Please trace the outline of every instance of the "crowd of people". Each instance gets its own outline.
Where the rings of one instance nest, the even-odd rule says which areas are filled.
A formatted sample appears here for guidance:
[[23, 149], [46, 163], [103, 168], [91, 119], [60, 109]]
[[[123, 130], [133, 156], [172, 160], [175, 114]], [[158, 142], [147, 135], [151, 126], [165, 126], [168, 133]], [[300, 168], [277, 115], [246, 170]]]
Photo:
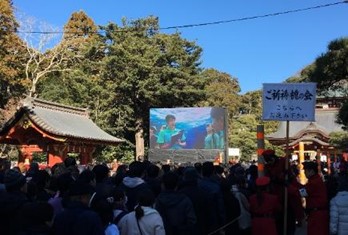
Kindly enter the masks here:
[[[6, 160], [0, 160], [0, 234], [40, 235], [51, 234], [67, 235], [71, 234], [142, 235], [220, 234], [253, 235], [273, 235], [282, 234], [284, 227], [289, 235], [294, 234], [297, 227], [307, 226], [308, 235], [348, 234], [348, 188], [347, 165], [343, 160], [338, 171], [332, 174], [324, 181], [316, 162], [303, 163], [306, 176], [308, 180], [307, 185], [300, 185], [298, 178], [298, 171], [296, 167], [285, 170], [284, 158], [277, 157], [273, 151], [268, 150], [263, 153], [266, 163], [264, 176], [258, 178], [258, 167], [253, 164], [246, 169], [240, 164], [229, 166], [215, 165], [211, 162], [198, 163], [184, 166], [175, 166], [155, 164], [148, 161], [134, 161], [129, 166], [121, 164], [113, 175], [108, 167], [102, 164], [83, 169], [77, 165], [74, 158], [66, 158], [64, 162], [57, 164], [51, 169], [40, 170], [37, 163], [32, 163], [26, 172], [16, 167], [11, 169]], [[285, 188], [286, 190], [288, 206], [284, 208]], [[285, 224], [284, 214], [288, 216]]]

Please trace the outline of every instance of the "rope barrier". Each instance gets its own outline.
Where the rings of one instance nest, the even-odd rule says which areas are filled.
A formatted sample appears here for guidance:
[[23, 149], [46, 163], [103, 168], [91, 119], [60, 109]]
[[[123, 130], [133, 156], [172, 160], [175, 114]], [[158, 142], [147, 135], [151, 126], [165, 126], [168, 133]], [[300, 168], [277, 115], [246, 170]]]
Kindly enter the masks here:
[[227, 227], [235, 222], [240, 219], [241, 216], [238, 217], [231, 221], [221, 227], [210, 233], [207, 235], [212, 235]]

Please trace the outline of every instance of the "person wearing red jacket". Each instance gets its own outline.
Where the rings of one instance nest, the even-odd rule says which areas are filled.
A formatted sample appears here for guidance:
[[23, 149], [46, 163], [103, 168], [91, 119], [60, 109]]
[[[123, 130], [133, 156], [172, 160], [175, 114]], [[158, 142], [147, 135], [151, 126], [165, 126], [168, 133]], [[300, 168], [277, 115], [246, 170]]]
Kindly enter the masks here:
[[[301, 202], [301, 198], [299, 194], [295, 173], [290, 167], [287, 172], [285, 165], [286, 161], [286, 157], [278, 157], [273, 150], [268, 149], [263, 152], [262, 155], [265, 161], [265, 175], [270, 177], [270, 193], [278, 196], [278, 198], [282, 206], [283, 210], [287, 212], [287, 223], [286, 227], [288, 235], [294, 235], [296, 228], [296, 222], [299, 223], [303, 220], [304, 214]], [[284, 227], [284, 218], [280, 217], [276, 220], [278, 232], [279, 234], [283, 233]], [[288, 205], [287, 210], [283, 209], [284, 205], [285, 187], [288, 186]], [[286, 180], [287, 173], [289, 178]]]
[[329, 235], [329, 216], [328, 205], [327, 190], [325, 185], [321, 177], [318, 173], [318, 166], [316, 162], [305, 162], [303, 163], [305, 174], [308, 180], [308, 182], [304, 187], [300, 189], [301, 196], [306, 198], [306, 212], [308, 217], [307, 220], [307, 235]]
[[281, 158], [277, 156], [276, 155], [274, 150], [272, 150], [268, 149], [263, 152], [262, 155], [265, 161], [265, 176], [268, 176], [270, 179], [270, 187], [271, 193], [276, 195], [278, 196], [280, 201], [282, 202], [284, 198], [285, 180], [286, 171], [285, 168], [285, 158]]
[[256, 194], [250, 197], [250, 210], [252, 217], [252, 235], [277, 235], [276, 217], [278, 217], [281, 210], [281, 205], [277, 196], [269, 193], [270, 178], [265, 176], [259, 178], [256, 180], [257, 192]]

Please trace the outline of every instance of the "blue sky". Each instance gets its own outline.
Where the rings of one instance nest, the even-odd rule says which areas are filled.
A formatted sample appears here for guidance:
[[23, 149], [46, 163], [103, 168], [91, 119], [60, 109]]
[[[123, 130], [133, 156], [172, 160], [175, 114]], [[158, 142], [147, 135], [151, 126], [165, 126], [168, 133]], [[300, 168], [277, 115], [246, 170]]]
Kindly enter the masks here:
[[[210, 26], [181, 29], [179, 30], [184, 38], [195, 41], [203, 48], [202, 63], [203, 68], [214, 68], [230, 74], [238, 79], [243, 93], [261, 88], [263, 83], [281, 82], [300, 71], [303, 67], [314, 61], [316, 57], [325, 52], [327, 44], [332, 40], [341, 37], [348, 36], [348, 3], [320, 9], [267, 18]], [[238, 18], [284, 11], [336, 2], [340, 0], [214, 0], [174, 0], [170, 1], [162, 0], [127, 0], [123, 1], [107, 0], [13, 0], [18, 14], [25, 14], [61, 28], [67, 21], [73, 11], [84, 10], [98, 25], [104, 25], [110, 22], [119, 23], [122, 17], [133, 19], [142, 18], [150, 15], [159, 16], [161, 27], [177, 25], [199, 23]], [[174, 30], [165, 30], [164, 33], [172, 33]]]

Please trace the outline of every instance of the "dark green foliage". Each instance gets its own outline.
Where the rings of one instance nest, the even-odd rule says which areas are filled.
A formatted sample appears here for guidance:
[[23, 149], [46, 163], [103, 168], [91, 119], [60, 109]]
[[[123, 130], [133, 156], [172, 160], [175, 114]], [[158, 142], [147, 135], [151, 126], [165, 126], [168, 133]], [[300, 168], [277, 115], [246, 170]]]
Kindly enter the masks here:
[[204, 79], [205, 84], [205, 98], [201, 105], [204, 106], [210, 106], [223, 107], [227, 108], [228, 113], [231, 118], [239, 114], [239, 108], [241, 104], [241, 101], [239, 93], [240, 91], [240, 87], [237, 78], [232, 78], [229, 74], [218, 71], [214, 69], [208, 69], [203, 71], [200, 75], [201, 78]]
[[[329, 43], [327, 52], [318, 57], [314, 63], [303, 70], [302, 75], [305, 79], [313, 82], [317, 82], [317, 86], [320, 94], [329, 96], [333, 94], [336, 96], [346, 97], [348, 100], [348, 38], [342, 38], [333, 41]], [[341, 107], [338, 115], [337, 122], [343, 125], [345, 129], [348, 129], [348, 107], [347, 102]]]
[[[70, 65], [71, 71], [53, 74], [43, 80], [39, 85], [39, 96], [45, 99], [89, 108], [91, 117], [98, 125], [111, 134], [127, 140], [125, 145], [115, 148], [100, 149], [98, 155], [108, 159], [114, 157], [119, 158], [133, 154], [135, 142], [135, 135], [137, 131], [143, 131], [146, 140], [148, 124], [149, 108], [158, 107], [194, 106], [204, 98], [204, 81], [199, 77], [200, 69], [200, 56], [202, 49], [195, 44], [182, 38], [178, 33], [169, 35], [159, 33], [158, 18], [152, 17], [131, 21], [124, 20], [121, 26], [111, 23], [105, 27], [105, 35], [88, 34], [89, 31], [97, 31], [91, 20], [80, 20], [89, 18], [82, 12], [74, 13], [65, 27], [66, 31], [90, 29], [86, 34], [72, 37], [67, 34], [62, 42], [70, 45], [72, 52], [71, 56], [75, 58], [75, 63]], [[84, 26], [85, 22], [88, 26]]]
[[[47, 74], [38, 81], [36, 91], [39, 98], [70, 105], [88, 108], [92, 119], [103, 129], [112, 135], [125, 139], [126, 143], [116, 147], [110, 147], [98, 148], [95, 154], [97, 161], [109, 161], [113, 159], [133, 160], [135, 145], [135, 135], [141, 132], [144, 138], [146, 147], [149, 118], [149, 109], [153, 107], [169, 107], [216, 106], [227, 108], [229, 113], [229, 146], [242, 148], [243, 159], [249, 159], [256, 151], [256, 125], [261, 122], [261, 91], [249, 92], [241, 96], [238, 80], [228, 74], [212, 69], [202, 70], [200, 60], [202, 49], [194, 42], [183, 39], [180, 33], [166, 34], [159, 32], [159, 25], [158, 18], [152, 17], [130, 21], [123, 19], [121, 25], [110, 23], [99, 28], [84, 12], [74, 12], [64, 27], [65, 33], [63, 39], [58, 46], [68, 49], [64, 52], [67, 57], [62, 69]], [[266, 134], [270, 134], [278, 127], [274, 121], [265, 123]], [[27, 89], [32, 85], [13, 82], [12, 87], [21, 85], [23, 89], [17, 87], [15, 91], [23, 94], [22, 90]], [[18, 67], [15, 67], [13, 76], [20, 80]], [[102, 34], [96, 33], [100, 28], [106, 32]], [[18, 26], [13, 23], [13, 29]]]
[[246, 114], [230, 120], [229, 127], [230, 146], [236, 147], [240, 148], [243, 160], [250, 160], [252, 156], [256, 154], [257, 147], [256, 136], [256, 128], [258, 123], [255, 117], [255, 115], [251, 114]]
[[296, 76], [293, 76], [285, 80], [287, 81], [284, 82], [289, 83], [297, 83], [306, 82], [306, 78], [300, 75]]
[[324, 91], [342, 89], [342, 84], [347, 83], [348, 79], [348, 38], [342, 38], [333, 41], [329, 43], [327, 52], [318, 57], [312, 65], [303, 70], [302, 75], [304, 78], [308, 78], [308, 80], [313, 82], [317, 82], [318, 87], [319, 91]]
[[[262, 124], [264, 125], [264, 129], [265, 135], [269, 135], [277, 130], [279, 122], [273, 121], [263, 122], [259, 119], [262, 118], [256, 114], [250, 113], [252, 114], [244, 114], [234, 118], [230, 120], [229, 129], [230, 146], [237, 147], [241, 149], [241, 159], [247, 161], [251, 159], [251, 157], [256, 156], [257, 150], [257, 138], [256, 140], [257, 132], [257, 125]], [[274, 146], [265, 139], [265, 144], [266, 148], [276, 150], [279, 156], [283, 156], [284, 153], [281, 147]], [[261, 108], [257, 108], [253, 109], [255, 113], [261, 113]], [[257, 106], [261, 107], [261, 104]]]
[[348, 130], [348, 102], [345, 102], [339, 111], [337, 118], [337, 122], [340, 124], [342, 124], [344, 129], [347, 130]]
[[343, 131], [339, 132], [334, 132], [330, 134], [330, 144], [334, 146], [339, 149], [343, 149], [343, 150], [347, 149], [348, 143], [348, 133]]
[[242, 101], [240, 105], [240, 110], [239, 110], [241, 114], [253, 114], [257, 116], [259, 118], [261, 117], [262, 107], [262, 92], [261, 90], [257, 90], [257, 91], [248, 92], [245, 94], [241, 96], [241, 101]]
[[99, 106], [104, 110], [99, 118], [105, 122], [105, 126], [110, 133], [126, 138], [130, 143], [135, 144], [135, 135], [139, 130], [148, 133], [149, 108], [154, 107], [160, 107], [193, 106], [204, 97], [203, 81], [199, 79], [199, 62], [202, 49], [193, 43], [182, 38], [178, 33], [169, 35], [158, 33], [158, 19], [153, 17], [128, 22], [124, 19], [122, 27], [115, 24], [110, 24], [106, 26], [107, 55], [104, 61], [103, 75], [98, 83], [101, 88], [100, 96], [102, 101]]
[[41, 152], [43, 153], [39, 152], [34, 152], [33, 155], [33, 161], [35, 162], [42, 163], [47, 162], [47, 153]]
[[[348, 37], [332, 40], [329, 44], [326, 52], [321, 54], [314, 62], [303, 69], [299, 75], [290, 78], [285, 81], [288, 82], [316, 82], [318, 95], [326, 97], [344, 97], [348, 99]], [[337, 118], [337, 122], [343, 125], [345, 129], [348, 129], [348, 113], [347, 102], [343, 104], [340, 110]]]

